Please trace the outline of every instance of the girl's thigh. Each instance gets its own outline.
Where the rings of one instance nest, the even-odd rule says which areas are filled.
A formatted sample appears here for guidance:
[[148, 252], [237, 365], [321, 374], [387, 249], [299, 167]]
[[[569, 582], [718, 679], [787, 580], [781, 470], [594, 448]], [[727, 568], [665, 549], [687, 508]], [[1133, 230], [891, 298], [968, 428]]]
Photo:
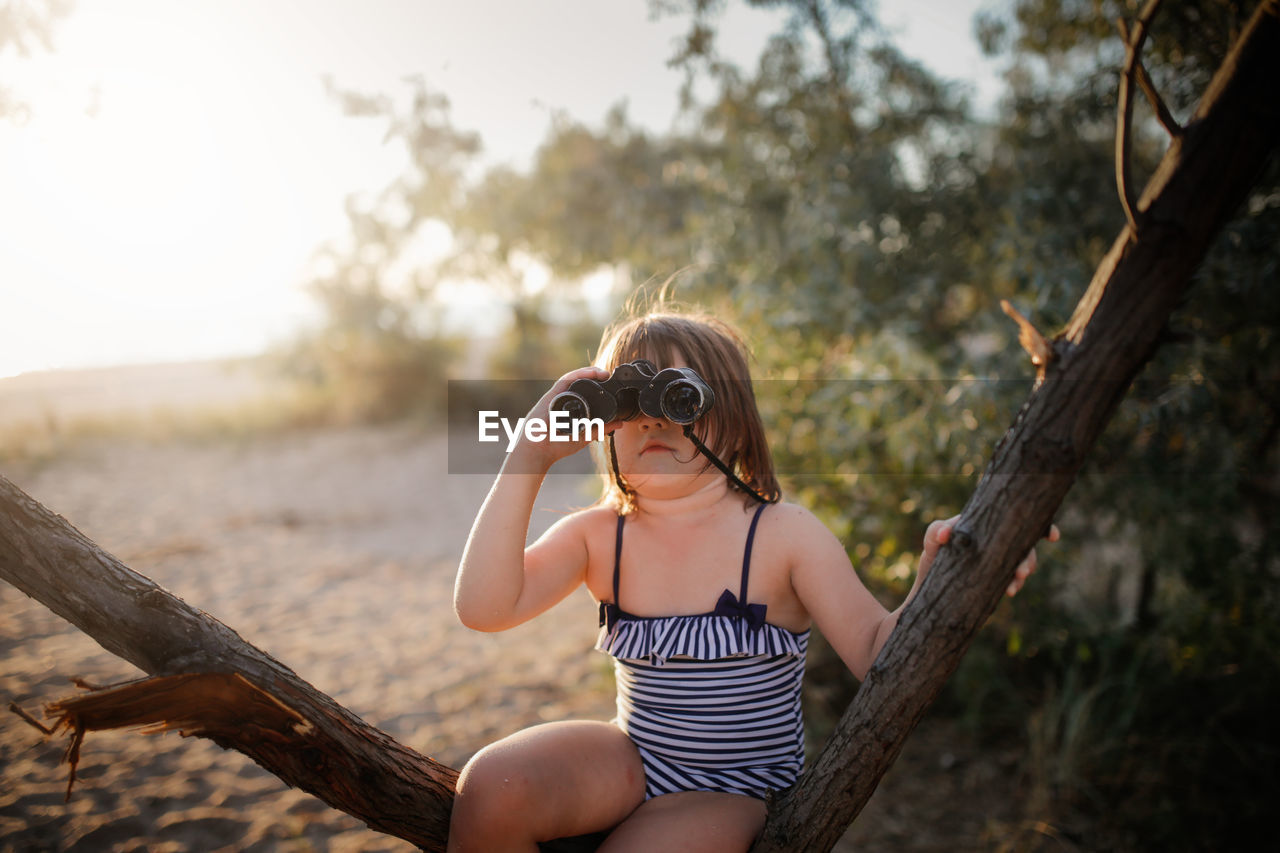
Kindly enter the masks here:
[[619, 826], [599, 849], [599, 853], [626, 853], [630, 851], [679, 850], [691, 853], [723, 853], [747, 851], [763, 828], [767, 811], [764, 801], [743, 795], [696, 791], [662, 795], [646, 801]]
[[454, 819], [478, 818], [487, 829], [500, 830], [498, 825], [511, 820], [514, 825], [501, 830], [540, 840], [584, 834], [615, 827], [644, 801], [644, 772], [639, 754], [631, 740], [612, 723], [574, 721], [551, 723], [526, 729], [484, 748], [468, 762], [459, 779]]

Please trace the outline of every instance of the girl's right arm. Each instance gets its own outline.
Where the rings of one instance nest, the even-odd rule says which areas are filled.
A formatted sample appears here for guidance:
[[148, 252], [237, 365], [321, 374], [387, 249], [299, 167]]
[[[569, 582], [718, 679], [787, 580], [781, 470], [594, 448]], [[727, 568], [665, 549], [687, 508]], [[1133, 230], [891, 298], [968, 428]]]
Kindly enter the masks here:
[[[580, 449], [586, 442], [529, 442], [523, 436], [508, 456], [471, 529], [457, 575], [454, 601], [459, 620], [472, 629], [495, 632], [519, 625], [557, 603], [584, 580], [587, 566], [586, 513], [576, 513], [558, 522], [533, 545], [525, 548], [531, 511], [543, 480], [555, 461]], [[550, 400], [577, 378], [607, 378], [607, 372], [593, 367], [574, 371], [562, 377], [531, 411], [529, 416], [547, 419]]]

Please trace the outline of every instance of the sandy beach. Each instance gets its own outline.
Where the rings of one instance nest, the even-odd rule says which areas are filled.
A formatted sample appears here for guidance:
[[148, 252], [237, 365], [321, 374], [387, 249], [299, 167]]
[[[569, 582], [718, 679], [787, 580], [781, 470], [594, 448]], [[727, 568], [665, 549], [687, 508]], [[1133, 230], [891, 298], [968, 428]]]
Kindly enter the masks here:
[[[315, 430], [217, 441], [173, 440], [148, 443], [123, 436], [82, 441], [53, 458], [4, 464], [0, 472], [127, 564], [228, 625], [372, 724], [419, 751], [458, 767], [479, 747], [514, 730], [543, 721], [570, 718], [608, 719], [614, 710], [609, 660], [590, 650], [597, 627], [593, 603], [580, 591], [546, 617], [501, 635], [477, 634], [458, 625], [451, 610], [452, 577], [471, 521], [491, 481], [484, 475], [449, 475], [446, 437], [410, 425]], [[64, 804], [68, 768], [59, 763], [66, 740], [47, 738], [15, 715], [0, 712], [0, 851], [409, 851], [413, 846], [365, 828], [360, 822], [283, 783], [242, 755], [178, 734], [92, 733], [84, 744], [75, 792]], [[142, 674], [9, 585], [0, 582], [0, 698], [39, 716], [46, 702], [77, 692], [70, 677], [105, 685]], [[894, 772], [847, 840], [861, 849], [955, 849], [902, 844], [912, 834], [919, 791], [904, 775], [896, 793], [885, 794]], [[925, 765], [934, 778], [918, 780], [936, 801], [993, 781], [988, 763], [969, 764], [951, 743], [943, 774], [928, 734], [914, 738], [903, 760]], [[567, 508], [591, 502], [593, 479], [559, 474], [549, 478], [533, 520], [533, 536]]]

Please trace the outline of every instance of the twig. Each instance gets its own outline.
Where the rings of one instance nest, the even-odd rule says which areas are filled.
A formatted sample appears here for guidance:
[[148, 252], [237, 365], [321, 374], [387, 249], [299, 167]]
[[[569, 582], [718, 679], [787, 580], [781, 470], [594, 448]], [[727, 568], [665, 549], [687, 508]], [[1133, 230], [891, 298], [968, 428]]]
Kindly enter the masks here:
[[63, 761], [69, 765], [69, 773], [68, 782], [65, 794], [64, 802], [70, 801], [76, 779], [76, 774], [80, 755], [80, 751], [85, 735], [85, 727], [78, 721], [71, 723], [73, 727], [72, 738], [64, 754]]
[[1180, 137], [1183, 132], [1183, 128], [1173, 116], [1164, 101], [1156, 90], [1149, 74], [1142, 63], [1138, 62], [1136, 66], [1137, 72], [1137, 82], [1155, 111], [1159, 121], [1169, 135], [1174, 138]]
[[1141, 51], [1147, 35], [1149, 24], [1161, 5], [1162, 0], [1148, 0], [1130, 34], [1122, 19], [1116, 23], [1126, 41], [1126, 59], [1119, 86], [1116, 149], [1116, 176], [1118, 193], [1128, 222], [1132, 238], [1137, 239], [1138, 227], [1135, 211], [1136, 204], [1133, 192], [1129, 164], [1130, 142], [1130, 128], [1132, 120], [1133, 102], [1131, 95], [1140, 64]]
[[31, 725], [39, 730], [46, 735], [52, 735], [55, 731], [45, 726], [12, 701], [8, 706], [9, 710]]
[[1001, 299], [1001, 309], [1019, 326], [1019, 342], [1031, 357], [1031, 361], [1037, 369], [1037, 381], [1043, 380], [1047, 367], [1054, 359], [1055, 355], [1050, 343], [1034, 326], [1029, 320], [1025, 317], [1007, 300]]
[[[1144, 64], [1140, 60], [1135, 63], [1136, 75], [1136, 81], [1151, 105], [1159, 121], [1169, 135], [1174, 138], [1180, 137], [1183, 132], [1183, 128], [1173, 116], [1163, 99], [1156, 90], [1153, 82]], [[1122, 19], [1116, 19], [1116, 26], [1123, 41], [1129, 43], [1129, 32], [1126, 22]]]

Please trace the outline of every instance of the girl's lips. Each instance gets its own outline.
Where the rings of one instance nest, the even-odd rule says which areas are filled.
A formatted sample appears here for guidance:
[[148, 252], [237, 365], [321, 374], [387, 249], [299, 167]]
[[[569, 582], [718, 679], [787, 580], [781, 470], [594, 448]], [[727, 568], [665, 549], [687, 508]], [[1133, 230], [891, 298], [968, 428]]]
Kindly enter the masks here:
[[651, 451], [665, 451], [669, 452], [673, 449], [661, 443], [652, 443], [645, 446], [641, 451], [641, 455], [647, 454]]

